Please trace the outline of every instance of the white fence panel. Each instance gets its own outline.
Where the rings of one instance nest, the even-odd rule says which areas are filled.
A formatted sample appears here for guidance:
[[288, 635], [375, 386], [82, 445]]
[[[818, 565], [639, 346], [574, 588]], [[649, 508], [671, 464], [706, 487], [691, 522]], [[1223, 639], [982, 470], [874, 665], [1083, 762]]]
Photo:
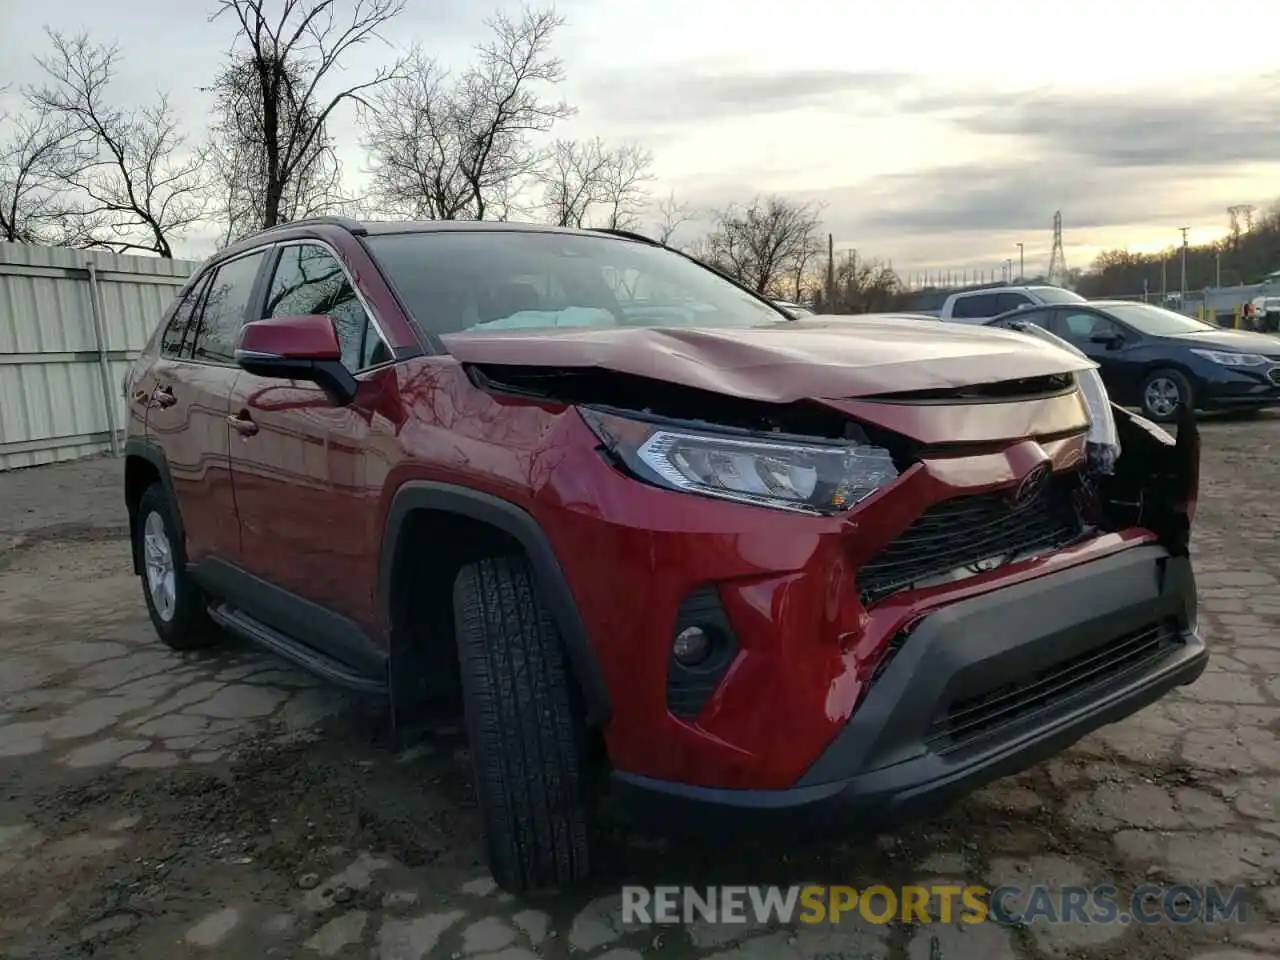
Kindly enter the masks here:
[[122, 439], [125, 411], [121, 385], [126, 372], [145, 344], [167, 304], [197, 265], [193, 262], [0, 242], [0, 470], [65, 460], [116, 450]]

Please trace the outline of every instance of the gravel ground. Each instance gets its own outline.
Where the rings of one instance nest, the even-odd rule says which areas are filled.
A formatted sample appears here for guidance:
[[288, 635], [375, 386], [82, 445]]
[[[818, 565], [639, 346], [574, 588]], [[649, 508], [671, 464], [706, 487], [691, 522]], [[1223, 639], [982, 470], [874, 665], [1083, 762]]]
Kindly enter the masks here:
[[[388, 744], [380, 708], [326, 688], [269, 656], [234, 644], [204, 655], [170, 654], [154, 639], [128, 559], [118, 462], [106, 458], [0, 475], [0, 955], [11, 957], [207, 958], [310, 957], [628, 960], [632, 958], [843, 958], [865, 960], [998, 960], [1080, 956], [1137, 960], [1244, 960], [1280, 957], [1280, 563], [1275, 499], [1280, 496], [1280, 417], [1206, 424], [1201, 510], [1195, 542], [1203, 627], [1215, 660], [1200, 682], [1025, 775], [994, 784], [940, 819], [873, 839], [840, 839], [816, 848], [751, 847], [708, 852], [644, 841], [615, 826], [607, 829], [602, 876], [590, 890], [520, 902], [496, 891], [485, 870], [464, 738], [456, 719], [443, 719], [424, 743], [398, 753]], [[906, 883], [944, 880], [984, 884], [1242, 884], [1249, 888], [1246, 922], [1174, 925], [849, 925], [774, 931], [697, 923], [684, 928], [628, 929], [619, 920], [620, 883]]]

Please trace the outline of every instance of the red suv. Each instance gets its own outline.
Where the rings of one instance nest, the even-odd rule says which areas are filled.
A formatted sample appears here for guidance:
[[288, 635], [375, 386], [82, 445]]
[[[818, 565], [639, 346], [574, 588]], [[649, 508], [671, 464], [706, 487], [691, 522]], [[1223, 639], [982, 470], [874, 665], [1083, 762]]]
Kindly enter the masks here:
[[266, 230], [217, 254], [190, 278], [131, 374], [125, 489], [137, 568], [157, 633], [177, 650], [208, 644], [224, 627], [343, 685], [388, 696], [394, 723], [405, 728], [433, 698], [461, 695], [495, 879], [510, 891], [567, 883], [589, 871], [591, 806], [599, 785], [668, 829], [875, 826], [922, 814], [988, 780], [1026, 767], [1196, 678], [1206, 666], [1187, 545], [1198, 480], [1198, 435], [1188, 421], [1176, 438], [1110, 404], [1088, 359], [1023, 334], [889, 317], [795, 319], [710, 268], [642, 236], [497, 223], [366, 223], [324, 218]]

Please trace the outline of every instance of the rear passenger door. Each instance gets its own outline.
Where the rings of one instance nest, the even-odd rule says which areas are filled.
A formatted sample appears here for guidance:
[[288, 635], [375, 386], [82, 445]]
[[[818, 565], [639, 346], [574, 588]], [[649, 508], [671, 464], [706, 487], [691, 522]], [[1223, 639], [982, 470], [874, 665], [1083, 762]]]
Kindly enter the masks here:
[[229, 463], [229, 407], [232, 388], [239, 372], [227, 337], [237, 333], [253, 295], [266, 251], [259, 250], [217, 264], [192, 288], [162, 334], [160, 356], [152, 368], [146, 434], [164, 450], [183, 523], [188, 561], [195, 563], [214, 557], [235, 561], [240, 556], [240, 538]]
[[[344, 363], [360, 383], [354, 403], [336, 407], [322, 389], [310, 382], [264, 378], [244, 371], [237, 382], [230, 412], [240, 425], [231, 441], [231, 458], [240, 526], [245, 548], [244, 569], [261, 581], [264, 606], [249, 612], [270, 625], [357, 669], [369, 666], [360, 635], [376, 636], [380, 625], [375, 600], [379, 555], [378, 505], [395, 441], [396, 424], [385, 413], [397, 392], [391, 352], [335, 251], [316, 240], [280, 244], [278, 258], [266, 287], [260, 318], [325, 314], [333, 319], [343, 346]], [[309, 601], [345, 622], [326, 617], [327, 626], [317, 628], [315, 618], [295, 601]], [[377, 456], [379, 445], [389, 450], [387, 458]]]

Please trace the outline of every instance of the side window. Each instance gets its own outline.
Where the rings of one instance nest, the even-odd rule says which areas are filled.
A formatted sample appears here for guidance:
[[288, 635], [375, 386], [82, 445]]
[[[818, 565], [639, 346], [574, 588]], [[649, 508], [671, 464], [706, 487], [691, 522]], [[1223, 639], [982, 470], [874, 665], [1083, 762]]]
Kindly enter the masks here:
[[263, 312], [265, 318], [288, 316], [327, 315], [334, 320], [343, 350], [343, 363], [350, 371], [357, 372], [392, 359], [391, 355], [361, 304], [343, 267], [326, 248], [313, 244], [296, 244], [282, 248]]
[[1100, 315], [1086, 312], [1071, 312], [1061, 311], [1055, 319], [1055, 325], [1050, 331], [1076, 345], [1087, 343], [1094, 334], [1112, 331], [1120, 333], [1120, 327]]
[[246, 315], [259, 269], [267, 251], [259, 251], [228, 262], [216, 268], [206, 296], [192, 353], [193, 359], [217, 363], [233, 364], [235, 345]]
[[1027, 296], [1019, 293], [1007, 293], [999, 293], [995, 298], [995, 313], [1002, 313], [1016, 309], [1032, 302]]
[[969, 318], [973, 319], [991, 317], [1000, 312], [995, 307], [996, 296], [988, 294], [980, 294], [960, 297], [954, 302], [952, 316], [956, 318]]
[[190, 346], [193, 336], [194, 320], [197, 314], [197, 307], [208, 284], [208, 277], [205, 276], [192, 286], [178, 303], [173, 311], [162, 335], [160, 347], [161, 356], [171, 359], [181, 358], [184, 352], [184, 344]]

